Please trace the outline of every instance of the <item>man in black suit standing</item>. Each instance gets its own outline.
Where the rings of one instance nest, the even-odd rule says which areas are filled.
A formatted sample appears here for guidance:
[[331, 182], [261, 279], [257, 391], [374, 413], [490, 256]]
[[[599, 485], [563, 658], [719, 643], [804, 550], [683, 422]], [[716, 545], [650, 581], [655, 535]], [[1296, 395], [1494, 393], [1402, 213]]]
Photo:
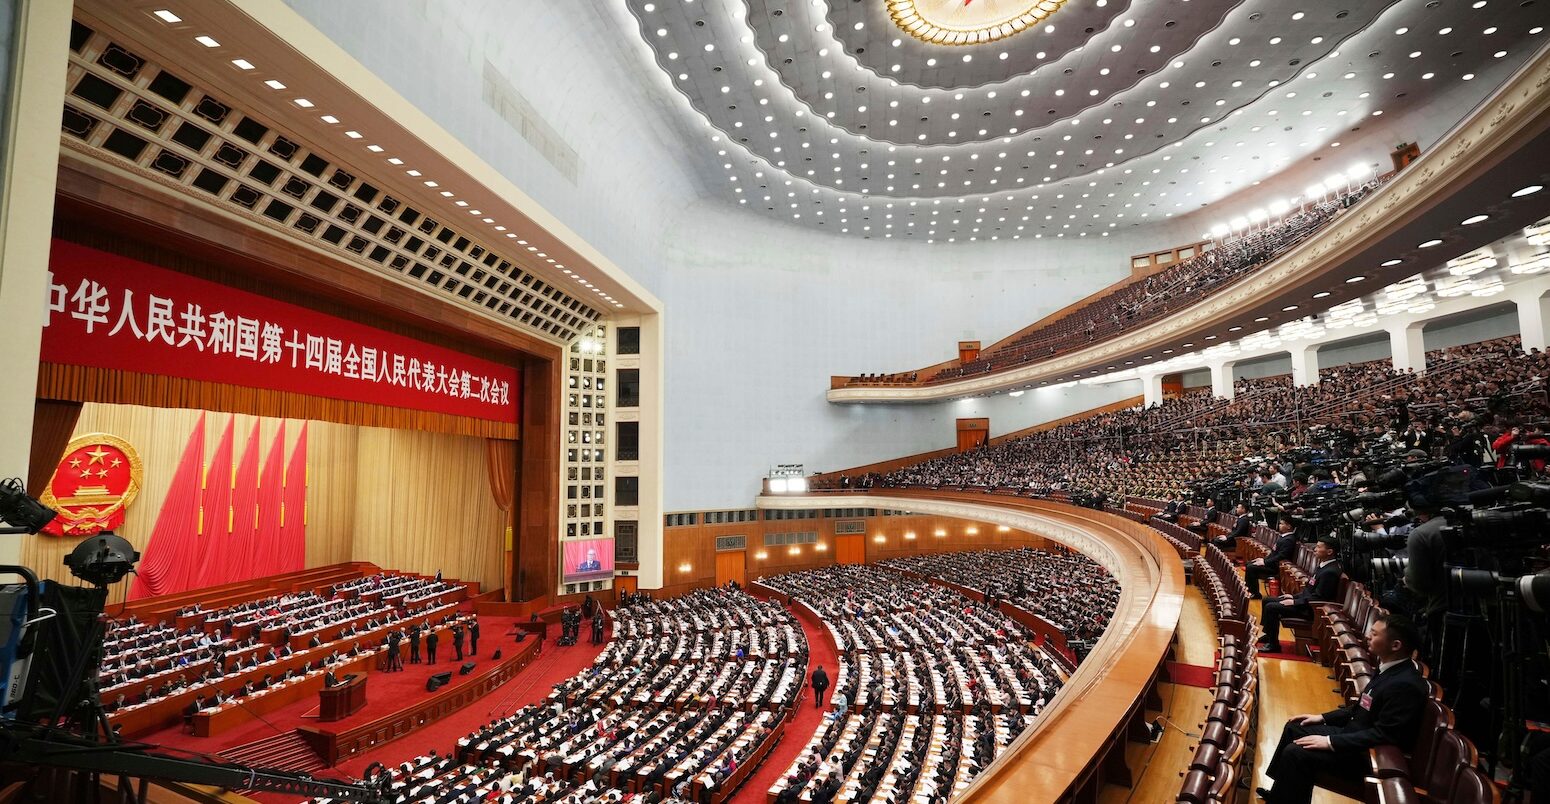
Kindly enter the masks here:
[[1297, 618], [1311, 617], [1313, 613], [1312, 604], [1316, 602], [1334, 602], [1338, 596], [1341, 568], [1334, 558], [1337, 542], [1333, 536], [1319, 537], [1315, 545], [1314, 553], [1317, 569], [1313, 578], [1297, 595], [1283, 595], [1273, 600], [1264, 601], [1262, 618], [1265, 634], [1262, 640], [1262, 653], [1277, 653], [1281, 650], [1279, 636], [1281, 619], [1288, 617]]
[[1260, 580], [1277, 577], [1280, 564], [1295, 559], [1297, 541], [1293, 526], [1286, 520], [1277, 523], [1278, 537], [1270, 553], [1264, 557], [1250, 560], [1245, 568], [1245, 575], [1251, 598], [1261, 599]]
[[427, 629], [426, 640], [427, 664], [435, 665], [436, 661], [436, 651], [439, 639], [434, 629]]
[[420, 663], [420, 650], [422, 634], [422, 627], [418, 624], [409, 627], [408, 635], [410, 650], [410, 662], [416, 664]]
[[823, 704], [823, 696], [830, 683], [829, 679], [824, 668], [820, 665], [813, 672], [811, 678], [811, 683], [813, 691], [815, 704], [815, 708], [821, 708]]
[[454, 622], [451, 628], [452, 643], [455, 653], [455, 660], [461, 662], [463, 659], [464, 631], [461, 622]]
[[477, 616], [471, 616], [468, 625], [468, 632], [470, 643], [470, 656], [477, 656], [477, 648], [480, 632], [479, 624]]
[[1368, 647], [1379, 663], [1379, 672], [1366, 689], [1359, 701], [1322, 714], [1303, 714], [1288, 720], [1266, 774], [1275, 780], [1273, 789], [1259, 788], [1257, 792], [1269, 804], [1304, 804], [1310, 801], [1316, 776], [1321, 772], [1357, 781], [1369, 770], [1368, 749], [1382, 745], [1395, 745], [1408, 753], [1414, 747], [1429, 688], [1410, 657], [1421, 636], [1415, 626], [1397, 615], [1377, 617], [1367, 633]]

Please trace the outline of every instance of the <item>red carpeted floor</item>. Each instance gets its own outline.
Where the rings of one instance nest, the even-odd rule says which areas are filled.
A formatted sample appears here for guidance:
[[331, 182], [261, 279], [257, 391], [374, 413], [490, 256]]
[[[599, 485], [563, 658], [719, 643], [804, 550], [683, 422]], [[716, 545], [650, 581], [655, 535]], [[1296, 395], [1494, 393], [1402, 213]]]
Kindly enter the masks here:
[[[762, 765], [745, 783], [732, 799], [732, 804], [752, 804], [766, 801], [768, 789], [789, 767], [815, 733], [827, 708], [814, 708], [809, 688], [804, 685], [780, 743], [767, 755]], [[809, 679], [813, 670], [822, 665], [832, 682], [837, 678], [838, 665], [836, 653], [828, 630], [804, 607], [794, 605], [792, 609], [803, 629], [809, 646]]]
[[[423, 729], [317, 775], [323, 778], [356, 778], [375, 760], [391, 765], [434, 750], [443, 755], [453, 750], [456, 740], [486, 723], [545, 697], [555, 684], [572, 676], [591, 664], [603, 647], [590, 645], [584, 630], [582, 643], [569, 647], [554, 647], [558, 629], [553, 628], [541, 651], [519, 675], [493, 693]], [[425, 682], [433, 672], [455, 671], [459, 665], [451, 659], [450, 641], [444, 637], [438, 649], [438, 665], [406, 664], [404, 672], [371, 673], [368, 683], [368, 704], [361, 712], [335, 724], [344, 727], [380, 717], [426, 696]], [[143, 742], [210, 754], [319, 722], [301, 717], [317, 706], [315, 697], [277, 710], [250, 724], [215, 737], [201, 739], [172, 728], [142, 737]], [[514, 618], [481, 617], [480, 656], [468, 657], [485, 665], [497, 647], [509, 657], [518, 647], [510, 628]], [[276, 794], [250, 794], [250, 798], [270, 804], [289, 804], [302, 799]], [[444, 694], [475, 677], [454, 675], [452, 683], [441, 690]]]

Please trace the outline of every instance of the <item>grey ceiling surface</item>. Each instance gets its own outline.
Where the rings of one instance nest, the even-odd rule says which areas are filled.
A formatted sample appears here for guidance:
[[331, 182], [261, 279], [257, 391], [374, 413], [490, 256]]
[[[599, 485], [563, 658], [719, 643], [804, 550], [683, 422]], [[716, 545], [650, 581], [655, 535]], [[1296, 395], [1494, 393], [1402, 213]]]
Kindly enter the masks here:
[[[731, 202], [762, 214], [851, 236], [939, 242], [1094, 235], [1193, 211], [1323, 153], [1356, 130], [1375, 128], [1453, 92], [1478, 101], [1545, 42], [1550, 0], [1347, 0], [1289, 3], [1282, 0], [1072, 0], [1039, 27], [989, 44], [958, 47], [921, 43], [893, 24], [883, 0], [612, 0], [627, 5], [656, 68], [686, 100], [677, 107], [702, 139], [684, 144], [701, 174]], [[1366, 160], [1366, 168], [1388, 170], [1387, 160]]]

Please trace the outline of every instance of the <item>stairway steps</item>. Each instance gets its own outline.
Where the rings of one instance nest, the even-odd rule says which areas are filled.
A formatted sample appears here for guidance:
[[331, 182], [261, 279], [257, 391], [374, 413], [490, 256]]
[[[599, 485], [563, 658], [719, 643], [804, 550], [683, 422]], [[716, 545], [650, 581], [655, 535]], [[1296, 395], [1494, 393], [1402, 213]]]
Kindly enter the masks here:
[[231, 748], [219, 753], [223, 758], [239, 764], [290, 771], [313, 772], [325, 769], [326, 765], [323, 760], [306, 742], [296, 730]]

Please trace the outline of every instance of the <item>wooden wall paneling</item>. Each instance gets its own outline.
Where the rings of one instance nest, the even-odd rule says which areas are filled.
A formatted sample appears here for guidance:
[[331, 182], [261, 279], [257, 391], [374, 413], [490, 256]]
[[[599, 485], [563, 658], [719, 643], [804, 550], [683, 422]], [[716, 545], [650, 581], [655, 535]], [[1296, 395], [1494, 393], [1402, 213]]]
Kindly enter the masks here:
[[734, 581], [740, 585], [746, 585], [747, 581], [746, 572], [746, 550], [732, 550], [717, 552], [714, 557], [715, 569], [715, 582], [717, 586], [723, 586], [730, 582]]
[[860, 534], [844, 534], [835, 536], [835, 562], [842, 564], [861, 564], [867, 561], [866, 535]]
[[557, 352], [552, 359], [526, 361], [523, 367], [523, 419], [519, 458], [514, 541], [514, 577], [509, 580], [513, 600], [528, 600], [556, 593], [557, 563], [556, 545], [559, 534], [559, 484], [561, 437], [560, 403], [562, 354]]

